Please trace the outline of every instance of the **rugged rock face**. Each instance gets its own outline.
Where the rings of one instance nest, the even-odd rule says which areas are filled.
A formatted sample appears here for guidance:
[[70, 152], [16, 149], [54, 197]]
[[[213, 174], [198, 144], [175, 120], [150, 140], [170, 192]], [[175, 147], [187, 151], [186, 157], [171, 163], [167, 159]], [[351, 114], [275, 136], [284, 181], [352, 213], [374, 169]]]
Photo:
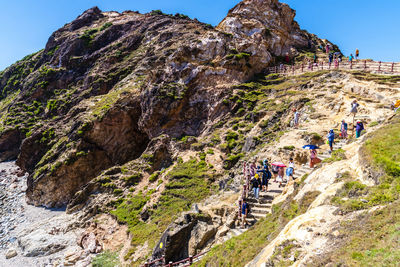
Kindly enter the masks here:
[[122, 164], [139, 157], [145, 149], [150, 140], [164, 134], [174, 138], [189, 135], [196, 136], [200, 134], [208, 121], [213, 121], [229, 111], [221, 101], [231, 84], [245, 81], [268, 66], [273, 58], [307, 45], [308, 34], [301, 31], [293, 19], [295, 14], [288, 6], [274, 1], [244, 1], [234, 8], [216, 29], [181, 16], [167, 16], [156, 12], [144, 15], [133, 12], [102, 12], [97, 8], [89, 9], [75, 20], [52, 34], [44, 50], [25, 58], [0, 74], [2, 98], [10, 104], [3, 107], [4, 116], [0, 144], [3, 159], [11, 159], [19, 154], [18, 165], [31, 174], [29, 179], [28, 200], [35, 205], [58, 206], [66, 204], [74, 193], [103, 170], [115, 164]]
[[240, 51], [245, 51], [253, 55], [252, 59], [249, 63], [255, 66], [262, 66], [267, 64], [277, 56], [282, 56], [287, 53], [292, 55], [297, 51], [296, 48], [302, 47], [306, 47], [311, 36], [305, 32], [300, 30], [299, 26], [294, 19], [296, 13], [288, 5], [280, 3], [278, 0], [245, 0], [230, 10], [226, 18], [219, 24], [217, 28], [232, 35], [239, 40], [235, 47]]
[[[294, 20], [295, 12], [286, 5], [274, 0], [245, 0], [231, 10], [226, 18], [215, 28], [179, 14], [167, 15], [157, 11], [146, 14], [128, 11], [122, 13], [101, 11], [97, 8], [89, 9], [72, 22], [53, 33], [44, 49], [21, 60], [0, 73], [0, 160], [17, 159], [17, 165], [29, 174], [26, 194], [28, 203], [38, 206], [53, 207], [67, 206], [68, 213], [78, 212], [82, 221], [92, 219], [100, 213], [111, 213], [113, 223], [125, 223], [132, 240], [123, 256], [133, 261], [144, 260], [162, 234], [163, 249], [154, 249], [153, 257], [166, 253], [168, 260], [176, 260], [197, 253], [215, 243], [229, 231], [234, 222], [235, 209], [225, 207], [222, 216], [212, 212], [201, 214], [188, 214], [171, 224], [172, 218], [189, 209], [194, 202], [201, 201], [221, 188], [235, 189], [240, 182], [237, 178], [238, 169], [232, 170], [244, 155], [275, 138], [275, 133], [284, 131], [293, 106], [303, 107], [310, 101], [301, 90], [306, 90], [312, 76], [304, 78], [300, 89], [296, 88], [298, 81], [287, 81], [283, 78], [262, 73], [269, 65], [277, 63], [288, 53], [292, 58], [310, 47], [310, 43], [323, 42], [312, 35], [302, 31]], [[39, 239], [36, 233], [19, 243], [29, 255], [42, 255], [63, 249], [58, 243]], [[79, 245], [88, 252], [99, 253], [103, 240], [97, 234], [86, 233]], [[299, 162], [307, 156], [298, 154]]]

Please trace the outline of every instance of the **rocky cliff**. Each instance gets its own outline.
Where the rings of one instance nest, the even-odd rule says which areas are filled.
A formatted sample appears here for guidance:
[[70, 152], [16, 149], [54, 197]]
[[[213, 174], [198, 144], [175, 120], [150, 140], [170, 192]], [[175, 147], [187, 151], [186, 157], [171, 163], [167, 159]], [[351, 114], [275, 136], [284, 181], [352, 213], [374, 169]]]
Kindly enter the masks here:
[[[286, 129], [292, 107], [305, 105], [311, 101], [301, 90], [311, 88], [315, 78], [325, 73], [293, 80], [263, 73], [268, 66], [279, 63], [286, 54], [292, 58], [317, 50], [316, 45], [328, 42], [301, 30], [294, 20], [295, 12], [286, 5], [274, 0], [245, 0], [229, 11], [227, 17], [215, 28], [180, 14], [166, 15], [159, 11], [144, 14], [128, 11], [121, 13], [100, 11], [97, 7], [87, 10], [75, 20], [52, 34], [43, 50], [24, 58], [0, 73], [1, 103], [0, 156], [2, 160], [17, 159], [17, 164], [28, 173], [27, 203], [48, 207], [68, 207], [68, 212], [79, 212], [82, 226], [103, 212], [127, 225], [131, 240], [128, 251], [124, 251], [125, 260], [142, 261], [161, 238], [167, 238], [174, 230], [167, 226], [182, 212], [189, 210], [191, 206], [217, 193], [219, 189], [237, 189], [237, 180], [232, 179], [237, 171], [237, 162], [261, 144], [273, 141]], [[187, 229], [195, 238], [185, 238], [185, 256], [198, 252], [216, 242], [215, 235], [222, 236], [233, 222], [232, 208], [225, 205], [215, 208], [204, 205], [209, 215], [194, 216]], [[182, 240], [178, 239], [171, 247]]]
[[276, 1], [244, 1], [230, 11], [227, 17], [215, 29], [199, 22], [191, 20], [182, 15], [169, 16], [156, 12], [144, 15], [133, 12], [102, 12], [96, 7], [85, 12], [75, 20], [52, 34], [44, 50], [23, 59], [1, 73], [1, 82], [3, 105], [2, 129], [0, 141], [1, 155], [4, 160], [18, 157], [18, 164], [30, 174], [28, 196], [30, 202], [37, 205], [56, 206], [65, 205], [75, 192], [105, 169], [139, 157], [152, 139], [164, 134], [176, 138], [188, 135], [197, 136], [206, 128], [207, 123], [212, 122], [230, 110], [221, 101], [229, 91], [230, 86], [247, 80], [263, 70], [277, 57], [288, 53], [296, 53], [297, 49], [306, 47], [310, 35], [300, 30], [294, 19], [295, 12], [287, 6]]

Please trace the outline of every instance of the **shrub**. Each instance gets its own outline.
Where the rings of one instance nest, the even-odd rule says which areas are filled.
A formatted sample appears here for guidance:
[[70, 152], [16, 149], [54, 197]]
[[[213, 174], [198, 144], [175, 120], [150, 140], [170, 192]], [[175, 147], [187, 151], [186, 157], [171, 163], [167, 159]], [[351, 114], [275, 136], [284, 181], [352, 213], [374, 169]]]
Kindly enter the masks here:
[[106, 251], [102, 252], [102, 253], [95, 256], [92, 261], [92, 266], [95, 267], [113, 267], [118, 266], [120, 262], [119, 263], [118, 255], [116, 252]]
[[161, 172], [158, 171], [154, 172], [154, 173], [150, 175], [149, 180], [151, 183], [157, 181], [159, 177], [160, 173]]
[[119, 195], [123, 193], [123, 190], [118, 188], [116, 190], [115, 188], [113, 192], [114, 194], [115, 195]]
[[292, 145], [290, 146], [284, 146], [283, 149], [292, 151], [293, 150], [296, 148]]
[[227, 132], [225, 139], [227, 141], [237, 140], [239, 136], [238, 133], [232, 131], [228, 131], [230, 132]]
[[93, 40], [95, 35], [99, 30], [100, 29], [95, 28], [93, 29], [89, 29], [84, 32], [83, 35], [80, 36], [79, 39], [83, 40], [87, 46], [90, 45]]
[[149, 13], [152, 15], [166, 15], [160, 10], [153, 10]]
[[108, 23], [103, 24], [100, 29], [100, 31], [101, 31], [105, 30], [113, 25], [111, 22], [106, 22]]
[[133, 185], [138, 183], [142, 177], [142, 174], [140, 173], [135, 173], [135, 174], [121, 178], [125, 181], [126, 184]]

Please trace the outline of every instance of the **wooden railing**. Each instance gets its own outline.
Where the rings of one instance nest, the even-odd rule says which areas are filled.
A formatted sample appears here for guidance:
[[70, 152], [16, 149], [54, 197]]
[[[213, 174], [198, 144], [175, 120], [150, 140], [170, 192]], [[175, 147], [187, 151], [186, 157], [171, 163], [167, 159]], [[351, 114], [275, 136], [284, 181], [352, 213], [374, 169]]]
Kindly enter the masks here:
[[341, 61], [343, 62], [336, 61], [331, 63], [322, 61], [313, 62], [305, 63], [299, 63], [290, 65], [286, 64], [280, 64], [279, 66], [269, 67], [268, 70], [271, 73], [276, 73], [288, 75], [293, 75], [316, 71], [327, 70], [356, 70], [370, 72], [375, 72], [379, 74], [387, 74], [389, 75], [400, 74], [400, 63], [388, 62], [377, 61], [363, 60], [356, 60], [352, 61]]

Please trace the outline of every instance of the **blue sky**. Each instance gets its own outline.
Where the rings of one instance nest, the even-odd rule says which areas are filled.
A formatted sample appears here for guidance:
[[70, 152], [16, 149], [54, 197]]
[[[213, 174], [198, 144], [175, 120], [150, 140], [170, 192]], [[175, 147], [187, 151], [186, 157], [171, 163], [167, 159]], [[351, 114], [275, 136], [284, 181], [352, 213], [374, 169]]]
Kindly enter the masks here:
[[[225, 17], [229, 9], [239, 2], [238, 0], [138, 0], [0, 0], [2, 14], [0, 18], [0, 71], [25, 55], [38, 51], [43, 48], [52, 32], [74, 19], [85, 10], [96, 5], [104, 11], [117, 10], [115, 11], [137, 10], [143, 13], [156, 9], [160, 9], [166, 13], [183, 13], [204, 22], [216, 25]], [[400, 54], [398, 50], [400, 42], [400, 0], [326, 0], [322, 1], [310, 0], [281, 0], [297, 11], [296, 19], [299, 23], [300, 27], [338, 44], [345, 54], [351, 53], [358, 47], [363, 58], [371, 58], [384, 61], [400, 61]]]

